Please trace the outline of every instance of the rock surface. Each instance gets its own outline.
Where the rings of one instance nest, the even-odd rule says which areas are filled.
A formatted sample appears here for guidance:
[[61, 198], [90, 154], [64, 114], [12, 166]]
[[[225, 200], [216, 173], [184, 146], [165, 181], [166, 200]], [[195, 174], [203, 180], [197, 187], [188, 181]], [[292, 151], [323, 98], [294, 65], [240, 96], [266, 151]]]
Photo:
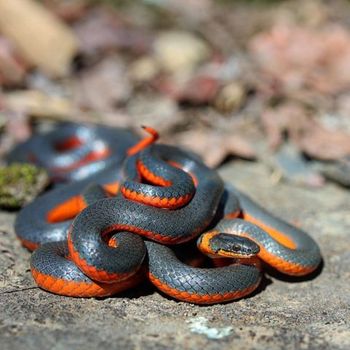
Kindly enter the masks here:
[[221, 173], [225, 179], [234, 183], [276, 214], [305, 229], [319, 242], [324, 257], [324, 265], [320, 273], [307, 280], [299, 281], [267, 276], [259, 291], [250, 297], [223, 305], [197, 306], [168, 299], [146, 284], [121, 296], [103, 299], [78, 299], [56, 296], [36, 288], [29, 270], [30, 253], [21, 247], [13, 231], [14, 213], [0, 212], [0, 339], [1, 349], [94, 349], [98, 348], [119, 349], [275, 349], [346, 349], [350, 348], [350, 207], [350, 192], [330, 184], [321, 189], [296, 188], [284, 183], [273, 183], [273, 177], [264, 165], [246, 162], [234, 162], [222, 169]]

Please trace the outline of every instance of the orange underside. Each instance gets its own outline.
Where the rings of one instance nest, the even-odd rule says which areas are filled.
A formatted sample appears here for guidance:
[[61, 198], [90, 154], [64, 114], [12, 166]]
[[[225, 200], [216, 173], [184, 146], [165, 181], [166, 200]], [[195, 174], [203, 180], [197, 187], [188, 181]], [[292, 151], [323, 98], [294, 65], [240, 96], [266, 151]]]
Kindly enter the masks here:
[[[307, 267], [297, 264], [286, 261], [282, 258], [275, 255], [267, 251], [263, 246], [259, 245], [260, 247], [260, 251], [258, 254], [259, 258], [279, 271], [285, 274], [296, 276], [301, 276], [306, 275], [310, 273], [315, 270], [317, 266], [313, 267]], [[246, 213], [244, 213], [243, 218], [248, 221], [255, 224], [264, 230], [273, 238], [278, 242], [286, 247], [290, 249], [296, 249], [295, 243], [288, 237], [279, 231], [258, 220]], [[241, 236], [245, 236], [250, 239], [249, 235], [244, 235]]]
[[162, 282], [149, 272], [149, 278], [152, 283], [160, 290], [166, 294], [176, 299], [197, 304], [211, 304], [223, 302], [241, 298], [248, 295], [254, 291], [257, 287], [260, 281], [255, 285], [243, 290], [221, 294], [205, 295], [195, 294], [178, 290], [170, 287]]
[[[47, 221], [50, 223], [55, 223], [64, 221], [69, 220], [74, 218], [87, 206], [84, 199], [82, 195], [78, 195], [72, 197], [66, 201], [58, 205], [47, 213]], [[116, 182], [108, 184], [102, 186], [106, 191], [109, 195], [114, 195], [118, 192], [119, 188], [119, 182]]]
[[62, 152], [68, 151], [76, 148], [81, 146], [83, 143], [77, 136], [74, 136], [67, 138], [61, 142], [56, 143], [55, 148], [57, 151]]
[[172, 182], [166, 180], [160, 176], [158, 176], [152, 172], [145, 166], [141, 160], [138, 160], [137, 163], [137, 169], [140, 174], [142, 177], [144, 179], [152, 184], [160, 186], [171, 186], [172, 184]]
[[[126, 198], [148, 205], [160, 208], [171, 209], [176, 209], [185, 205], [191, 200], [193, 194], [189, 194], [179, 197], [174, 197], [170, 199], [169, 198], [151, 197], [145, 195], [122, 187], [121, 191]], [[142, 179], [153, 185], [166, 187], [172, 185], [172, 182], [165, 179], [155, 174], [148, 169], [142, 162], [143, 161], [137, 160], [137, 167], [138, 171], [142, 178]]]
[[60, 172], [65, 172], [74, 170], [87, 164], [93, 162], [107, 158], [110, 154], [110, 150], [106, 148], [100, 151], [93, 151], [89, 153], [83, 158], [72, 165], [65, 167], [60, 167], [54, 168], [51, 170], [59, 173]]
[[141, 127], [151, 135], [147, 137], [146, 137], [139, 142], [135, 145], [131, 147], [127, 150], [127, 155], [130, 156], [134, 155], [147, 147], [155, 142], [159, 137], [159, 136], [158, 132], [154, 129], [150, 127], [143, 126]]
[[290, 262], [286, 261], [282, 258], [276, 256], [267, 251], [266, 250], [265, 248], [260, 246], [260, 251], [258, 254], [259, 258], [260, 258], [265, 262], [270, 265], [277, 270], [285, 274], [293, 276], [303, 276], [308, 274], [314, 271], [317, 267], [318, 266], [310, 267], [306, 267], [298, 264], [294, 264]]
[[47, 222], [51, 223], [55, 223], [64, 221], [72, 219], [83, 210], [87, 206], [84, 199], [82, 195], [77, 195], [58, 205], [47, 213]]
[[258, 226], [265, 231], [273, 238], [278, 242], [286, 247], [291, 249], [295, 249], [296, 247], [295, 243], [288, 237], [281, 232], [275, 229], [261, 221], [255, 218], [248, 213], [244, 212], [242, 215], [243, 219], [248, 221]]
[[[259, 242], [255, 242], [260, 246], [260, 252], [256, 255], [266, 263], [281, 272], [285, 274], [296, 276], [301, 276], [306, 275], [314, 271], [317, 266], [313, 267], [306, 267], [299, 264], [289, 262], [280, 257], [268, 252]], [[247, 214], [243, 218], [255, 224], [256, 224], [270, 234], [277, 241], [290, 249], [295, 249], [295, 244], [291, 240], [281, 233], [275, 230], [272, 231], [268, 226], [249, 216], [249, 220], [247, 218]], [[201, 241], [200, 250], [205, 254], [209, 256], [213, 254], [209, 242], [212, 237], [218, 234], [217, 230], [205, 234]], [[251, 265], [252, 259], [253, 258], [245, 258], [238, 256], [232, 256], [232, 258], [239, 258], [239, 263]], [[227, 265], [230, 263], [229, 259], [214, 259], [215, 263]], [[242, 233], [241, 236], [253, 239], [248, 234]]]
[[117, 195], [118, 191], [119, 191], [120, 183], [116, 181], [112, 183], [103, 185], [103, 187], [107, 193], [108, 191], [108, 193], [113, 196]]
[[218, 231], [212, 230], [214, 231], [207, 232], [201, 236], [200, 241], [200, 243], [198, 247], [201, 252], [206, 255], [213, 255], [214, 253], [211, 248], [210, 244], [210, 240], [214, 237], [220, 234]]
[[141, 203], [155, 207], [167, 209], [175, 209], [183, 206], [189, 202], [192, 197], [192, 194], [185, 195], [177, 198], [175, 197], [171, 198], [149, 197], [140, 193], [135, 192], [130, 190], [123, 187], [121, 190], [125, 198]]
[[138, 274], [126, 280], [117, 283], [109, 284], [94, 282], [89, 283], [70, 281], [55, 278], [49, 275], [43, 274], [32, 267], [32, 274], [35, 281], [41, 288], [56, 294], [75, 297], [100, 297], [112, 295], [131, 288], [137, 285], [144, 277]]
[[224, 219], [233, 219], [238, 218], [241, 212], [239, 211], [241, 210], [236, 210], [238, 211], [235, 211], [231, 213], [226, 214], [224, 217]]
[[18, 237], [24, 247], [26, 247], [28, 250], [33, 251], [39, 247], [39, 244], [38, 243], [34, 243], [32, 242], [19, 237]]

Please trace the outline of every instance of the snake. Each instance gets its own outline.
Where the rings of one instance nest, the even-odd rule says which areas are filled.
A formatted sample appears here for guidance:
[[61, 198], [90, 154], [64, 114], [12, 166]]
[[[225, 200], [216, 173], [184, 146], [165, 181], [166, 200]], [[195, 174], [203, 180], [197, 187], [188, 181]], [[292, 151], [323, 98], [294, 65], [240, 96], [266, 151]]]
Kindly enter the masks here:
[[47, 170], [52, 180], [56, 182], [71, 182], [81, 180], [102, 172], [109, 167], [119, 167], [125, 157], [127, 149], [133, 146], [138, 139], [138, 137], [130, 131], [125, 129], [119, 128], [118, 129], [100, 125], [71, 123], [66, 122], [61, 124], [52, 130], [41, 133], [16, 146], [7, 157], [8, 163], [19, 162], [28, 162], [33, 163]]
[[[41, 196], [22, 209], [15, 222], [16, 234], [27, 248], [34, 250], [31, 260], [31, 270], [35, 281], [42, 288], [53, 293], [76, 297], [99, 297], [112, 295], [135, 286], [147, 277], [161, 292], [178, 300], [199, 304], [214, 304], [238, 299], [248, 295], [258, 288], [262, 277], [262, 262], [287, 275], [304, 276], [314, 271], [321, 263], [321, 252], [316, 242], [305, 232], [274, 216], [233, 186], [224, 183], [217, 171], [206, 166], [197, 155], [175, 146], [155, 143], [158, 133], [151, 128], [145, 128], [152, 136], [140, 140], [133, 138], [118, 157], [125, 160], [121, 164], [109, 166], [87, 178], [57, 188]], [[180, 260], [173, 247], [196, 240], [201, 252], [217, 261], [224, 260], [223, 266], [209, 267], [192, 266]], [[65, 144], [74, 143], [71, 134]], [[54, 138], [49, 133], [49, 138], [60, 140], [59, 132]]]

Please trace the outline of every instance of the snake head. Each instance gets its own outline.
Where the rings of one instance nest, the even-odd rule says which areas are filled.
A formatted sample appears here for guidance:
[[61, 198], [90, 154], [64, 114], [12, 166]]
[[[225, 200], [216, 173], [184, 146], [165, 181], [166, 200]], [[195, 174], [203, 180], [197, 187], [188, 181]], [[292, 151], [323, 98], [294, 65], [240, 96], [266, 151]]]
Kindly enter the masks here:
[[246, 237], [214, 231], [203, 234], [199, 239], [197, 243], [198, 247], [203, 253], [212, 257], [243, 258], [250, 258], [255, 256], [259, 253], [260, 249], [257, 243], [250, 239]]

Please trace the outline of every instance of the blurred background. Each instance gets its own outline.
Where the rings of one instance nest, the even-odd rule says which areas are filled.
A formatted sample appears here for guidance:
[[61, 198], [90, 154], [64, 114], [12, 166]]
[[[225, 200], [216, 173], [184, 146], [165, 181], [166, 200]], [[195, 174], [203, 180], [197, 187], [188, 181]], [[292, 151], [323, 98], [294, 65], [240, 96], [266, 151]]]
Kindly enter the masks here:
[[59, 121], [90, 122], [131, 128], [138, 131], [141, 124], [156, 127], [164, 142], [182, 145], [199, 153], [210, 166], [217, 167], [235, 158], [264, 162], [270, 166], [274, 181], [286, 180], [303, 186], [321, 187], [327, 180], [350, 187], [350, 2], [343, 0], [248, 1], [178, 0], [111, 1], [79, 0], [13, 0], [0, 2], [0, 156], [4, 157], [15, 144], [28, 138], [40, 126]]
[[[0, 341], [2, 349], [146, 349], [350, 349], [350, 260], [350, 77], [350, 0], [230, 0], [0, 0], [0, 209], [0, 232]], [[141, 125], [153, 126], [160, 132], [162, 141], [186, 147], [200, 154], [208, 165], [218, 168], [223, 180], [234, 184], [276, 215], [307, 231], [320, 245], [323, 261], [321, 269], [306, 279], [289, 279], [267, 274], [258, 293], [236, 302], [205, 308], [169, 300], [146, 286], [119, 297], [100, 300], [92, 299], [62, 298], [36, 289], [29, 268], [29, 254], [14, 237], [15, 211], [32, 200], [48, 186], [48, 173], [34, 166], [13, 164], [6, 167], [6, 159], [15, 146], [38, 132], [55, 127], [60, 122], [94, 123], [130, 129], [144, 137]]]

